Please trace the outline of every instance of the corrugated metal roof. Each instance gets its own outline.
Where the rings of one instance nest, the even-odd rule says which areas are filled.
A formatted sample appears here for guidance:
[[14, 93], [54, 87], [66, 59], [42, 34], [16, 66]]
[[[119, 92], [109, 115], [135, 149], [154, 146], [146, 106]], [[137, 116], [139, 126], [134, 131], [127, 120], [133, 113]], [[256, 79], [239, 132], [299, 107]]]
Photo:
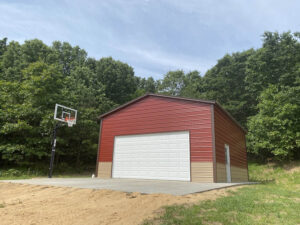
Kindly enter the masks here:
[[247, 132], [224, 108], [222, 108], [222, 106], [215, 101], [204, 100], [198, 99], [194, 99], [181, 97], [169, 96], [159, 94], [155, 94], [149, 93], [142, 96], [132, 100], [110, 111], [99, 116], [99, 119], [101, 119], [120, 110], [145, 98], [151, 96], [157, 97], [166, 98], [172, 99], [179, 100], [189, 101], [202, 103], [215, 105], [220, 108], [223, 112], [229, 116], [232, 120], [234, 122], [246, 133], [248, 133]]

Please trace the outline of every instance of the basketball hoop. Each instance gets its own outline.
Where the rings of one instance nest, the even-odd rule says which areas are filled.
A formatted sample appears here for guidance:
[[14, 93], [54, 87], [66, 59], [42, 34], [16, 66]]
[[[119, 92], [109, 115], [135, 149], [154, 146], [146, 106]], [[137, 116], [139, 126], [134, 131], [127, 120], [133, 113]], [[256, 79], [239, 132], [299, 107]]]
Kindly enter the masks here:
[[54, 118], [54, 119], [61, 122], [69, 124], [68, 125], [68, 127], [71, 127], [76, 124], [77, 116], [77, 110], [61, 105], [57, 104], [55, 105]]
[[53, 131], [53, 138], [50, 163], [48, 178], [52, 178], [53, 166], [55, 154], [56, 140], [56, 134], [57, 130], [60, 126], [61, 122], [62, 123], [67, 123], [68, 127], [71, 127], [76, 124], [77, 114], [77, 110], [58, 104], [55, 105], [54, 116], [54, 120], [56, 120], [60, 122], [60, 123], [56, 123], [56, 124]]
[[68, 126], [68, 127], [72, 127], [75, 123], [75, 121], [76, 121], [74, 117], [70, 117], [69, 119], [69, 117], [65, 117], [65, 121], [67, 122]]

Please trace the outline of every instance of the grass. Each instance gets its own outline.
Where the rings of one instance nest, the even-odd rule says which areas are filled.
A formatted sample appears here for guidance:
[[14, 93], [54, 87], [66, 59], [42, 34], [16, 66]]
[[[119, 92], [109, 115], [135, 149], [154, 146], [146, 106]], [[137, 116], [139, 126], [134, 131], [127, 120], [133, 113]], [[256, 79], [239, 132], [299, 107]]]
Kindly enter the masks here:
[[[48, 177], [47, 173], [47, 169], [34, 169], [28, 168], [28, 169], [20, 167], [15, 167], [17, 168], [6, 168], [0, 169], [0, 180], [10, 180], [21, 179], [40, 178], [44, 178]], [[88, 171], [79, 171], [68, 169], [65, 170], [65, 171], [60, 168], [59, 168], [55, 171], [54, 169], [53, 177], [58, 178], [65, 178], [86, 177], [91, 177], [92, 172]]]
[[257, 225], [262, 224], [280, 224], [291, 225], [300, 224], [300, 162], [293, 162], [295, 163], [284, 165], [275, 165], [277, 164], [262, 165], [254, 163], [249, 163], [249, 176], [251, 181], [257, 181], [261, 182], [260, 184], [247, 186], [236, 191], [228, 191], [231, 193], [228, 196], [222, 197], [214, 201], [204, 201], [194, 205], [176, 205], [165, 207], [162, 214], [155, 218], [144, 222], [144, 225], [157, 224], [173, 225], [174, 224], [186, 225], [199, 224], [225, 224], [253, 224]]
[[45, 176], [45, 174], [40, 170], [36, 170], [21, 168], [10, 168], [8, 169], [0, 169], [0, 180], [15, 179], [29, 179], [29, 178]]

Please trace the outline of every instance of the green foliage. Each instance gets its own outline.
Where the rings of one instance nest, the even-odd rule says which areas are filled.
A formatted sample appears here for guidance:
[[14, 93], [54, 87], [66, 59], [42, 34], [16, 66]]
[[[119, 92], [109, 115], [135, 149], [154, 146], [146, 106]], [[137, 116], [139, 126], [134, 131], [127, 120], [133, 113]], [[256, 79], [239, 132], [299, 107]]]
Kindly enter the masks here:
[[22, 71], [23, 82], [3, 82], [0, 89], [1, 95], [0, 123], [2, 125], [0, 129], [1, 139], [0, 149], [2, 153], [2, 158], [6, 160], [18, 162], [28, 157], [36, 157], [40, 159], [48, 154], [47, 148], [49, 148], [51, 130], [53, 123], [52, 116], [54, 104], [61, 99], [60, 90], [62, 87], [62, 77], [57, 67], [40, 62], [35, 62], [30, 64], [27, 68]]
[[271, 84], [276, 85], [291, 86], [295, 85], [296, 78], [300, 76], [300, 36], [296, 32], [294, 35], [289, 32], [280, 34], [277, 33], [265, 32], [263, 36], [263, 47], [257, 50], [256, 53], [249, 57], [247, 64], [246, 75], [245, 79], [246, 85], [247, 96], [251, 109], [249, 116], [255, 115], [257, 111], [256, 105], [258, 104], [258, 98], [261, 92], [267, 88]]
[[[61, 127], [58, 131], [58, 139], [56, 159], [56, 163], [65, 162], [78, 168], [85, 164], [94, 164], [96, 159], [99, 127], [96, 117], [117, 105], [105, 94], [106, 87], [101, 81], [100, 75], [95, 72], [95, 60], [87, 58], [86, 52], [77, 46], [73, 47], [67, 43], [55, 42], [49, 47], [39, 40], [26, 41], [22, 46], [16, 42], [10, 42], [7, 46], [5, 38], [0, 43], [1, 52], [0, 59], [0, 164], [22, 164], [26, 162], [31, 162], [31, 166], [36, 162], [45, 161], [48, 165], [51, 143], [51, 138], [54, 125], [53, 115], [55, 102], [78, 109], [78, 124], [74, 128]], [[115, 77], [122, 76], [122, 71], [110, 71], [110, 75]], [[126, 64], [122, 64], [120, 68], [127, 68]], [[102, 65], [102, 69], [106, 71], [106, 65]], [[118, 67], [122, 62], [117, 62]]]
[[139, 90], [143, 90], [146, 93], [154, 93], [156, 92], [158, 88], [159, 82], [154, 80], [152, 77], [148, 77], [150, 78], [145, 79], [147, 78], [137, 78], [138, 88]]
[[278, 160], [299, 158], [299, 121], [300, 33], [293, 33], [287, 32], [282, 34], [267, 32], [263, 35], [263, 46], [256, 50], [252, 49], [229, 55], [227, 54], [201, 78], [198, 70], [186, 73], [181, 70], [169, 71], [162, 80], [155, 80], [151, 77], [146, 79], [134, 76], [133, 68], [122, 62], [114, 60], [110, 57], [98, 60], [91, 58], [87, 58], [87, 53], [78, 46], [72, 46], [68, 43], [56, 41], [49, 47], [38, 39], [26, 41], [22, 45], [14, 41], [8, 43], [6, 38], [0, 40], [0, 164], [44, 161], [48, 161], [52, 130], [54, 125], [53, 116], [54, 104], [58, 103], [78, 109], [78, 124], [72, 128], [61, 127], [58, 132], [58, 139], [56, 163], [67, 162], [80, 167], [82, 163], [94, 163], [98, 140], [98, 130], [97, 117], [110, 109], [147, 93], [159, 93], [176, 96], [216, 100], [226, 109], [245, 127], [249, 129], [248, 140], [248, 151], [254, 156], [263, 160], [270, 156]]
[[131, 95], [131, 99], [133, 99], [141, 96], [146, 94], [147, 93], [156, 93], [158, 89], [159, 83], [159, 81], [155, 81], [152, 77], [147, 78], [134, 77], [136, 78], [137, 88], [135, 92]]
[[[293, 183], [298, 184], [300, 183], [300, 179], [299, 175], [300, 169], [300, 161], [294, 161], [292, 162], [287, 162], [289, 163], [284, 162], [268, 163], [263, 163], [250, 162], [248, 166], [249, 173], [249, 177], [250, 181], [258, 182], [267, 184], [270, 183], [280, 184], [284, 185], [289, 186], [289, 183]], [[289, 175], [294, 174], [291, 176]], [[287, 188], [290, 189], [290, 187]]]
[[[300, 34], [287, 32], [282, 34], [265, 32], [263, 36], [263, 46], [256, 50], [251, 49], [239, 53], [227, 54], [218, 61], [216, 65], [206, 72], [205, 76], [201, 77], [197, 71], [186, 74], [180, 70], [168, 72], [161, 81], [161, 83], [158, 87], [159, 92], [170, 95], [205, 99], [218, 101], [223, 107], [231, 113], [236, 120], [249, 130], [248, 139], [248, 150], [251, 156], [264, 160], [269, 157], [279, 160], [298, 158], [300, 157], [299, 148], [299, 114], [298, 110], [299, 102], [299, 96], [298, 91], [300, 75]], [[268, 90], [270, 85], [275, 85], [280, 93], [272, 89]]]
[[29, 169], [21, 168], [11, 168], [9, 169], [1, 169], [0, 172], [0, 180], [3, 179], [23, 179], [35, 177], [44, 176], [46, 175], [45, 172], [40, 171], [42, 170], [27, 168]]
[[98, 61], [96, 67], [96, 71], [97, 77], [101, 83], [105, 86], [105, 93], [107, 97], [117, 104], [121, 104], [131, 100], [131, 96], [136, 92], [137, 86], [136, 80], [134, 74], [133, 68], [126, 64], [119, 61], [115, 61], [111, 57], [107, 58], [103, 58]]
[[147, 221], [143, 224], [188, 224], [242, 224], [287, 224], [291, 225], [300, 223], [299, 215], [300, 207], [299, 201], [300, 195], [299, 182], [300, 184], [300, 177], [299, 162], [294, 165], [287, 164], [282, 166], [276, 165], [266, 165], [250, 164], [249, 169], [250, 177], [254, 177], [261, 181], [271, 180], [262, 184], [252, 185], [240, 189], [236, 191], [228, 191], [228, 196], [218, 198], [215, 200], [202, 201], [193, 205], [178, 205], [166, 206], [161, 214], [155, 218]]
[[249, 131], [248, 136], [249, 151], [261, 159], [265, 159], [268, 157], [273, 157], [278, 160], [291, 159], [298, 155], [299, 157], [300, 145], [300, 86], [292, 87], [283, 87], [279, 88], [270, 84], [269, 88], [265, 89], [259, 98], [258, 109], [258, 114], [257, 114], [249, 119], [248, 126]]
[[[0, 168], [0, 180], [8, 180], [23, 179], [27, 179], [41, 177], [47, 177], [48, 173], [48, 163], [46, 166], [45, 163], [35, 163], [34, 165], [30, 165], [30, 168], [28, 163], [23, 163], [25, 164], [20, 166], [14, 167], [10, 166], [8, 167]], [[61, 163], [55, 167], [54, 173], [55, 177], [90, 177], [93, 172], [94, 174], [94, 167], [88, 166], [83, 166], [74, 168], [74, 166], [63, 162]]]
[[203, 79], [202, 91], [203, 98], [217, 101], [226, 109], [232, 114], [235, 119], [239, 121], [242, 125], [246, 125], [247, 118], [251, 112], [250, 113], [250, 109], [251, 103], [250, 103], [245, 90], [246, 86], [245, 80], [246, 72], [247, 61], [249, 57], [255, 54], [255, 50], [251, 49], [240, 53], [235, 53], [231, 55], [225, 55], [222, 59], [218, 60], [218, 62], [212, 69], [208, 70]]
[[0, 40], [0, 58], [6, 50], [7, 40], [7, 38], [2, 38], [4, 39]]
[[186, 74], [181, 70], [176, 70], [178, 71], [171, 71], [167, 73], [161, 81], [158, 87], [159, 92], [163, 94], [175, 96], [189, 97], [193, 98], [197, 98], [199, 95], [199, 87], [201, 84], [201, 80], [202, 80], [198, 71], [193, 71]]

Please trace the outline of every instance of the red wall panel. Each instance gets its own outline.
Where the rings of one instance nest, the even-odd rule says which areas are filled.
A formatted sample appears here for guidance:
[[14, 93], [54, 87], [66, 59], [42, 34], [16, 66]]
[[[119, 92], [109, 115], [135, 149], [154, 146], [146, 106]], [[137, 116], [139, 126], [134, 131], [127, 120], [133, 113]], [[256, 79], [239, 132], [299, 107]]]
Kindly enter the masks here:
[[123, 135], [140, 134], [165, 132], [180, 131], [186, 130], [190, 131], [190, 153], [192, 162], [212, 162], [213, 158], [212, 151], [211, 109], [210, 104], [188, 101], [175, 99], [171, 99], [155, 96], [148, 96], [126, 107], [107, 116], [102, 119], [102, 127], [100, 144], [99, 149], [99, 162], [112, 162], [114, 139], [115, 136]]
[[247, 157], [246, 148], [245, 133], [237, 124], [233, 122], [231, 118], [222, 111], [219, 107], [215, 106], [214, 109], [215, 134], [216, 159], [216, 163], [217, 162], [225, 164], [225, 144], [228, 144], [230, 149], [230, 159], [231, 165], [236, 166], [242, 168], [247, 168]]

